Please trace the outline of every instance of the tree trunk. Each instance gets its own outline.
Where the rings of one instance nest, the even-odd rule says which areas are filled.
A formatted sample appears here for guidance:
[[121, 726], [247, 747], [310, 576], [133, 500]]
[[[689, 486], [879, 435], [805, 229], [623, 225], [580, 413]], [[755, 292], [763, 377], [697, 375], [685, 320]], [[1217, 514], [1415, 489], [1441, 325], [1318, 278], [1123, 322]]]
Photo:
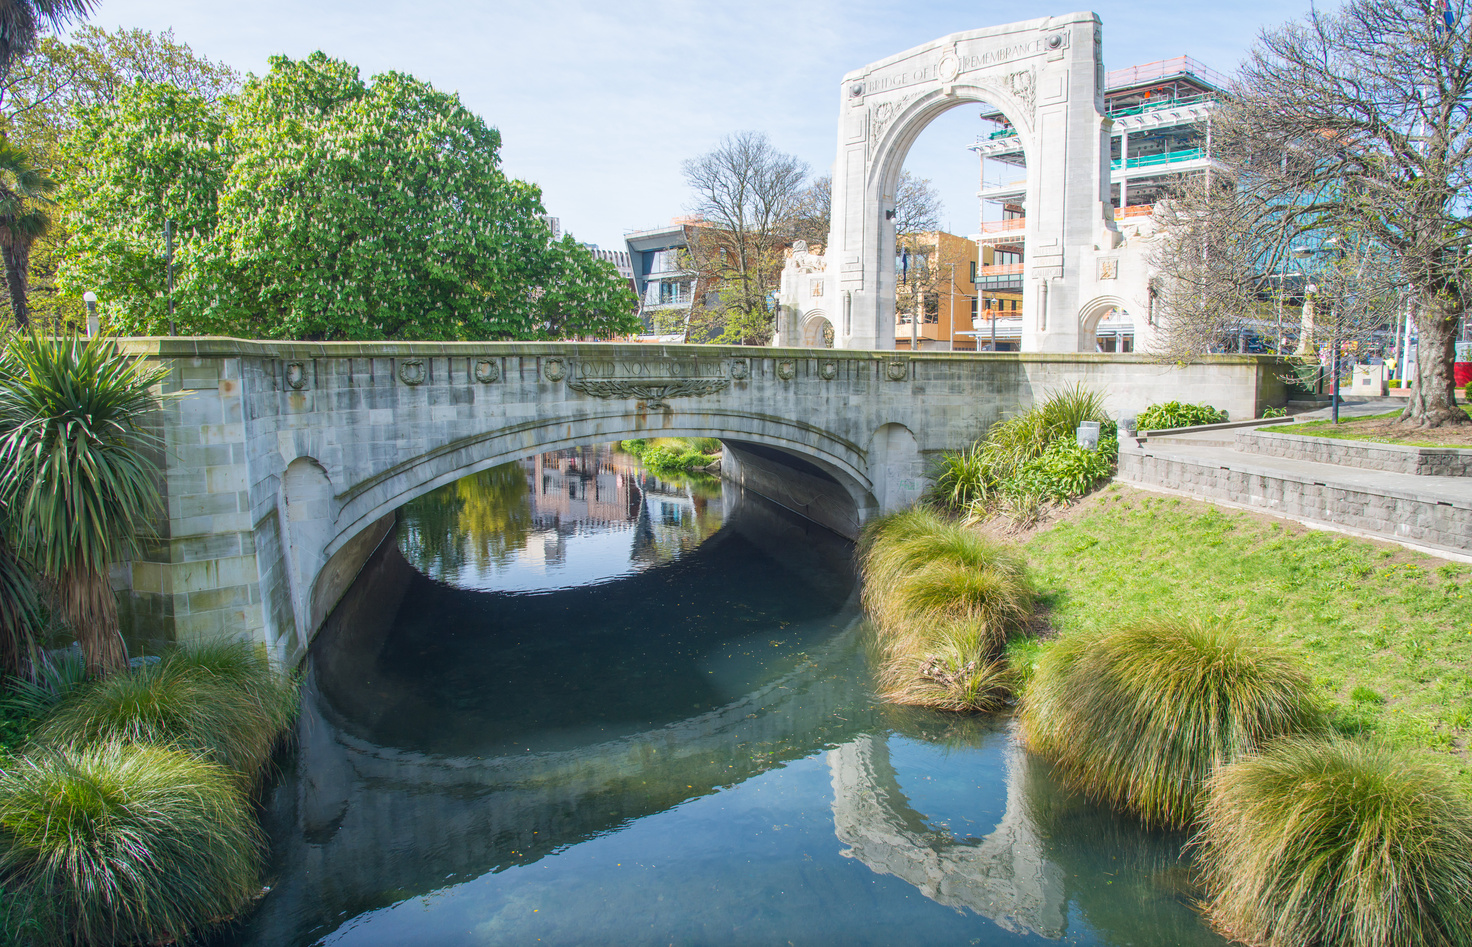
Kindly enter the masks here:
[[1416, 323], [1419, 339], [1416, 352], [1417, 377], [1410, 391], [1408, 402], [1399, 419], [1400, 424], [1416, 428], [1432, 428], [1447, 425], [1472, 423], [1467, 412], [1455, 404], [1454, 363], [1454, 345], [1459, 316], [1450, 300], [1426, 294], [1416, 312]]
[[18, 328], [25, 329], [29, 326], [29, 316], [27, 300], [26, 269], [25, 263], [14, 246], [6, 246], [3, 250], [6, 283], [13, 315]]
[[106, 573], [90, 571], [79, 567], [63, 573], [59, 589], [59, 604], [64, 617], [76, 634], [84, 655], [89, 675], [97, 677], [127, 668], [126, 650], [119, 629], [115, 596]]

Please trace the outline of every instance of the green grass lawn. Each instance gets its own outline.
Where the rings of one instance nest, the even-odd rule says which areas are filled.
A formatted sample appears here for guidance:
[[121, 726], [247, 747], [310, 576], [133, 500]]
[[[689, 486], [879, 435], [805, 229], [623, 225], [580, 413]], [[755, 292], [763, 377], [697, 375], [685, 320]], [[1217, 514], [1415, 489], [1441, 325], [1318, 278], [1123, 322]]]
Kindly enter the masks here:
[[1087, 502], [1072, 517], [1025, 542], [1054, 628], [1060, 635], [1162, 614], [1232, 615], [1296, 651], [1323, 694], [1337, 726], [1348, 732], [1375, 732], [1396, 745], [1428, 748], [1454, 755], [1463, 782], [1472, 783], [1466, 743], [1472, 723], [1472, 565], [1444, 561], [1410, 551], [1182, 499], [1162, 497], [1113, 485]]
[[[1290, 426], [1265, 428], [1265, 430], [1309, 436], [1368, 441], [1416, 447], [1435, 447], [1446, 446], [1465, 447], [1465, 444], [1438, 440], [1434, 433], [1422, 438], [1402, 439], [1398, 437], [1389, 437], [1366, 431], [1366, 427], [1382, 427], [1384, 422], [1392, 421], [1400, 416], [1401, 408], [1390, 412], [1344, 420], [1338, 426], [1327, 420], [1297, 423]], [[1472, 416], [1472, 406], [1463, 406], [1463, 410]]]

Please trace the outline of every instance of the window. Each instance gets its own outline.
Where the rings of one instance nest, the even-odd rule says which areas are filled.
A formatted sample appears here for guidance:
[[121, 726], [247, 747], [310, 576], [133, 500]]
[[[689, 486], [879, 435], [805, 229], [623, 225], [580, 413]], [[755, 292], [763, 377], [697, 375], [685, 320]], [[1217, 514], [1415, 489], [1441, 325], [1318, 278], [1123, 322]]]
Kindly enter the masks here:
[[970, 261], [970, 274], [969, 278], [970, 282], [974, 284], [977, 278], [977, 262], [973, 260], [974, 261]]

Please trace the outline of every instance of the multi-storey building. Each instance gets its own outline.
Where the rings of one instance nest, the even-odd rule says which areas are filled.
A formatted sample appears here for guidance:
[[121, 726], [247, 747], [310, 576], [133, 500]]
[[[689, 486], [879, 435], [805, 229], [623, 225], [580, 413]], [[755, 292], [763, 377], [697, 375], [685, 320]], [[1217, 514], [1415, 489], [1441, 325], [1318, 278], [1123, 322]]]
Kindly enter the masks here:
[[680, 342], [685, 337], [682, 329], [697, 289], [697, 275], [685, 265], [693, 227], [703, 226], [703, 222], [689, 218], [675, 218], [665, 227], [629, 232], [625, 236], [629, 264], [644, 326], [643, 341]]
[[[1210, 115], [1228, 80], [1186, 56], [1108, 72], [1104, 91], [1105, 115], [1111, 122], [1111, 201], [1125, 247], [1114, 259], [1100, 259], [1092, 281], [1104, 290], [1109, 282], [1128, 289], [1116, 293], [1124, 304], [1101, 310], [1093, 327], [1096, 352], [1132, 352], [1154, 321], [1148, 254], [1149, 238], [1154, 234], [1153, 207], [1186, 175], [1212, 172]], [[1018, 134], [1002, 111], [988, 110], [980, 116], [992, 127], [970, 147], [980, 160], [981, 229], [976, 238], [981, 256], [976, 285], [981, 301], [974, 333], [980, 349], [986, 350], [994, 336], [999, 350], [1016, 350], [1022, 337], [1021, 305], [1027, 244], [1026, 157]]]

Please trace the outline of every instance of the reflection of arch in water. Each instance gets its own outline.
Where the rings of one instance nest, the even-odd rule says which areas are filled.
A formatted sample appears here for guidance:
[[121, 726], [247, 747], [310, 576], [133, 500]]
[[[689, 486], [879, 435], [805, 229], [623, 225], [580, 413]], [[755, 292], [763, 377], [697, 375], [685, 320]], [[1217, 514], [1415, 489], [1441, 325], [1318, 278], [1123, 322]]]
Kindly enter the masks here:
[[856, 858], [877, 873], [897, 876], [939, 903], [983, 915], [1008, 931], [1036, 933], [1051, 938], [1062, 937], [1068, 919], [1064, 872], [1044, 858], [1042, 843], [1029, 817], [1022, 785], [1025, 762], [1021, 749], [1009, 741], [1006, 811], [994, 831], [982, 840], [962, 842], [940, 838], [926, 828], [923, 817], [911, 808], [897, 781], [884, 738], [866, 735], [829, 752], [828, 760], [834, 794], [833, 808], [836, 836], [850, 848], [842, 854]]

